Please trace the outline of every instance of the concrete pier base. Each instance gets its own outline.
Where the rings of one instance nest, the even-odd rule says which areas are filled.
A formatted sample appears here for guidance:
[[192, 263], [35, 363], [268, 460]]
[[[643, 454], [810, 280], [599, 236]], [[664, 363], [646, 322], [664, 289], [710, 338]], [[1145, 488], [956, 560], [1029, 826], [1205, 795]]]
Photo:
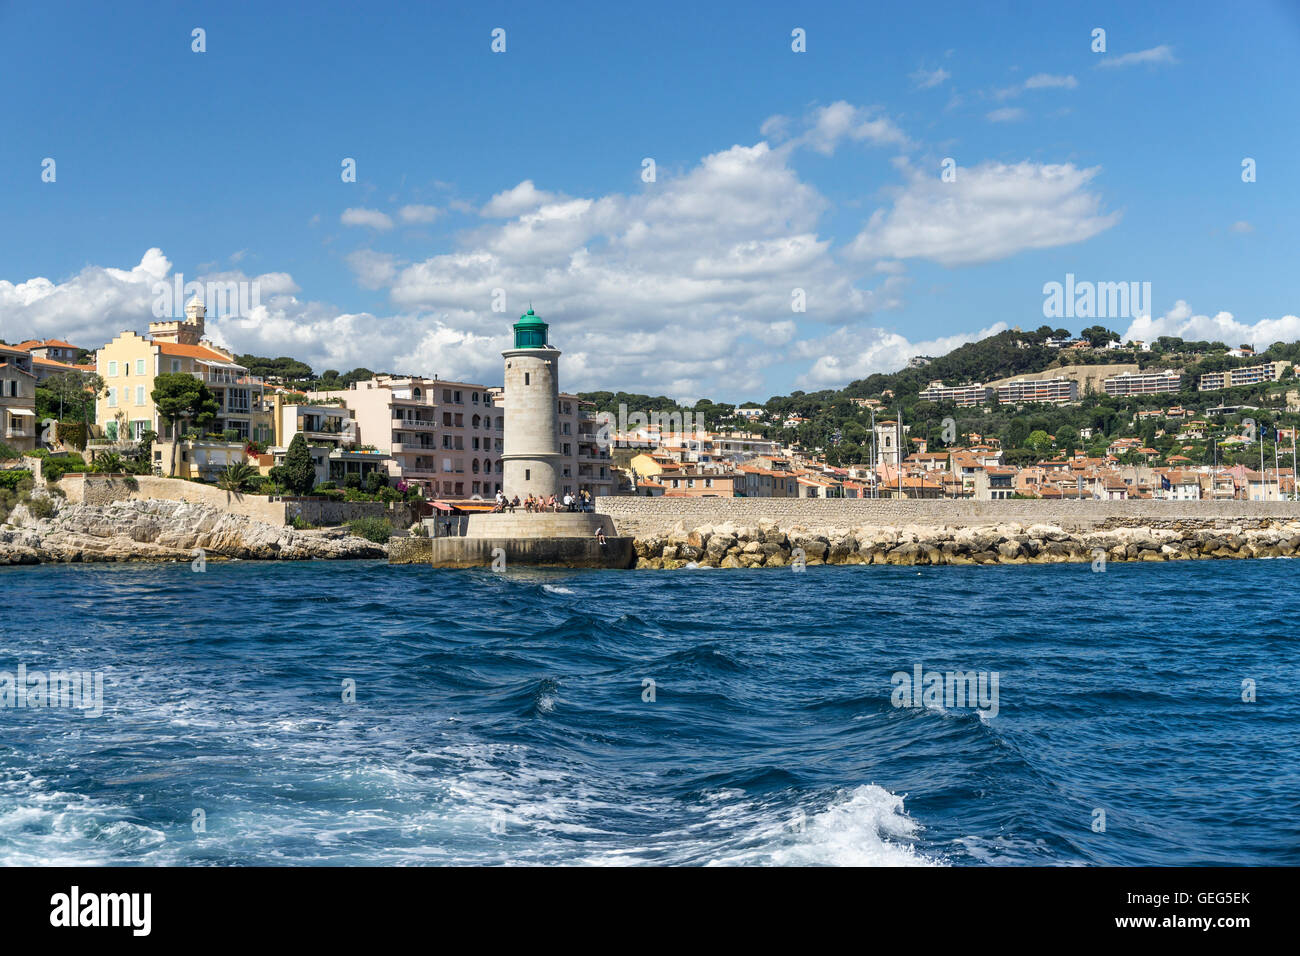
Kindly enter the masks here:
[[[584, 568], [634, 568], [637, 560], [632, 537], [618, 537], [612, 519], [604, 514], [569, 512], [532, 514], [518, 511], [514, 513], [488, 513], [471, 515], [464, 536], [403, 539], [390, 545], [390, 563], [421, 564], [450, 568], [491, 567], [495, 559], [504, 558], [506, 568], [513, 566]], [[603, 545], [596, 537], [597, 528], [605, 532]]]
[[608, 537], [603, 547], [594, 537], [520, 538], [467, 537], [432, 538], [430, 558], [431, 566], [458, 568], [479, 567], [490, 568], [495, 558], [504, 557], [506, 569], [515, 566], [581, 568], [613, 568], [624, 569], [636, 567], [636, 556], [632, 537]]

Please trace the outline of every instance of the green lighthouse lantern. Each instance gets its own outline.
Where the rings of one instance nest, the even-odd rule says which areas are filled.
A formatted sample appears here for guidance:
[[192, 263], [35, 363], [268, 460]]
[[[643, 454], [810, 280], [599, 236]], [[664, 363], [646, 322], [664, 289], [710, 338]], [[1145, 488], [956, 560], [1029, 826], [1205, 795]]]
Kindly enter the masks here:
[[522, 316], [513, 326], [514, 334], [514, 348], [519, 349], [546, 348], [548, 344], [548, 325], [540, 317], [536, 316], [531, 306], [527, 313]]

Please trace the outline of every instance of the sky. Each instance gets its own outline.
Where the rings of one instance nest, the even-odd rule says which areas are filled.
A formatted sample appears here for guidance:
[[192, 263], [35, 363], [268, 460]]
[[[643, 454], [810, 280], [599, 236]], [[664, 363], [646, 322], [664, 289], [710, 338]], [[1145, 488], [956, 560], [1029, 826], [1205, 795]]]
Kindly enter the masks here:
[[[247, 302], [209, 311], [210, 337], [239, 353], [294, 356], [320, 370], [358, 367], [498, 384], [511, 322], [531, 305], [550, 322], [565, 390], [619, 390], [737, 402], [837, 386], [1008, 328], [1109, 326], [1133, 339], [1165, 334], [1261, 345], [1300, 338], [1300, 3], [1271, 0], [1238, 3], [612, 4], [126, 4], [0, 3], [0, 340], [59, 337], [93, 349], [127, 328], [143, 332], [173, 279], [247, 283]], [[1102, 318], [1044, 316], [1045, 284], [1150, 282], [1150, 308]]]

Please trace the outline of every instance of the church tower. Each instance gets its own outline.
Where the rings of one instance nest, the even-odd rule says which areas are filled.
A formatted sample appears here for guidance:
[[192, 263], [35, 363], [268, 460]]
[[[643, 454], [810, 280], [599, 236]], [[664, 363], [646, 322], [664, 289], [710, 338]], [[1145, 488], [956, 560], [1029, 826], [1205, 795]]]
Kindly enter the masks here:
[[507, 495], [525, 497], [530, 493], [545, 497], [559, 492], [562, 455], [559, 448], [558, 425], [559, 410], [558, 361], [561, 353], [548, 343], [548, 325], [530, 309], [513, 326], [514, 346], [502, 353], [505, 361], [504, 380], [503, 479], [503, 490]]
[[150, 323], [149, 328], [150, 337], [158, 342], [166, 342], [184, 345], [199, 345], [204, 337], [206, 308], [196, 295], [185, 308], [186, 317], [184, 321], [169, 320]]

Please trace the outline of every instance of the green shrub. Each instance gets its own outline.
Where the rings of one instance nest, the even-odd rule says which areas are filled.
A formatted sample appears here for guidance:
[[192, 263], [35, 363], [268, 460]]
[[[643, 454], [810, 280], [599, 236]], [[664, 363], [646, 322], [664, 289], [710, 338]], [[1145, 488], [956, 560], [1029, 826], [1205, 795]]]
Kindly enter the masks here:
[[55, 437], [61, 443], [74, 446], [80, 450], [86, 449], [88, 436], [85, 423], [73, 421], [58, 421], [55, 428]]
[[299, 530], [307, 530], [314, 529], [318, 527], [306, 519], [300, 514], [295, 514], [290, 522], [290, 526]]
[[388, 542], [392, 535], [393, 529], [391, 524], [386, 518], [378, 517], [367, 517], [351, 520], [347, 524], [350, 533], [374, 542], [383, 544]]
[[34, 497], [29, 500], [26, 505], [28, 509], [34, 517], [45, 519], [52, 517], [55, 511], [55, 506], [52, 498], [41, 496], [43, 497]]
[[14, 469], [8, 470], [0, 471], [0, 488], [5, 488], [11, 491], [17, 490], [18, 486], [25, 479], [30, 480], [32, 476], [30, 471], [23, 469]]
[[79, 455], [70, 453], [65, 455], [51, 455], [45, 458], [42, 464], [42, 475], [47, 480], [58, 480], [65, 474], [70, 472], [87, 470], [85, 460]]
[[21, 457], [21, 453], [5, 443], [0, 442], [0, 460], [15, 460]]

